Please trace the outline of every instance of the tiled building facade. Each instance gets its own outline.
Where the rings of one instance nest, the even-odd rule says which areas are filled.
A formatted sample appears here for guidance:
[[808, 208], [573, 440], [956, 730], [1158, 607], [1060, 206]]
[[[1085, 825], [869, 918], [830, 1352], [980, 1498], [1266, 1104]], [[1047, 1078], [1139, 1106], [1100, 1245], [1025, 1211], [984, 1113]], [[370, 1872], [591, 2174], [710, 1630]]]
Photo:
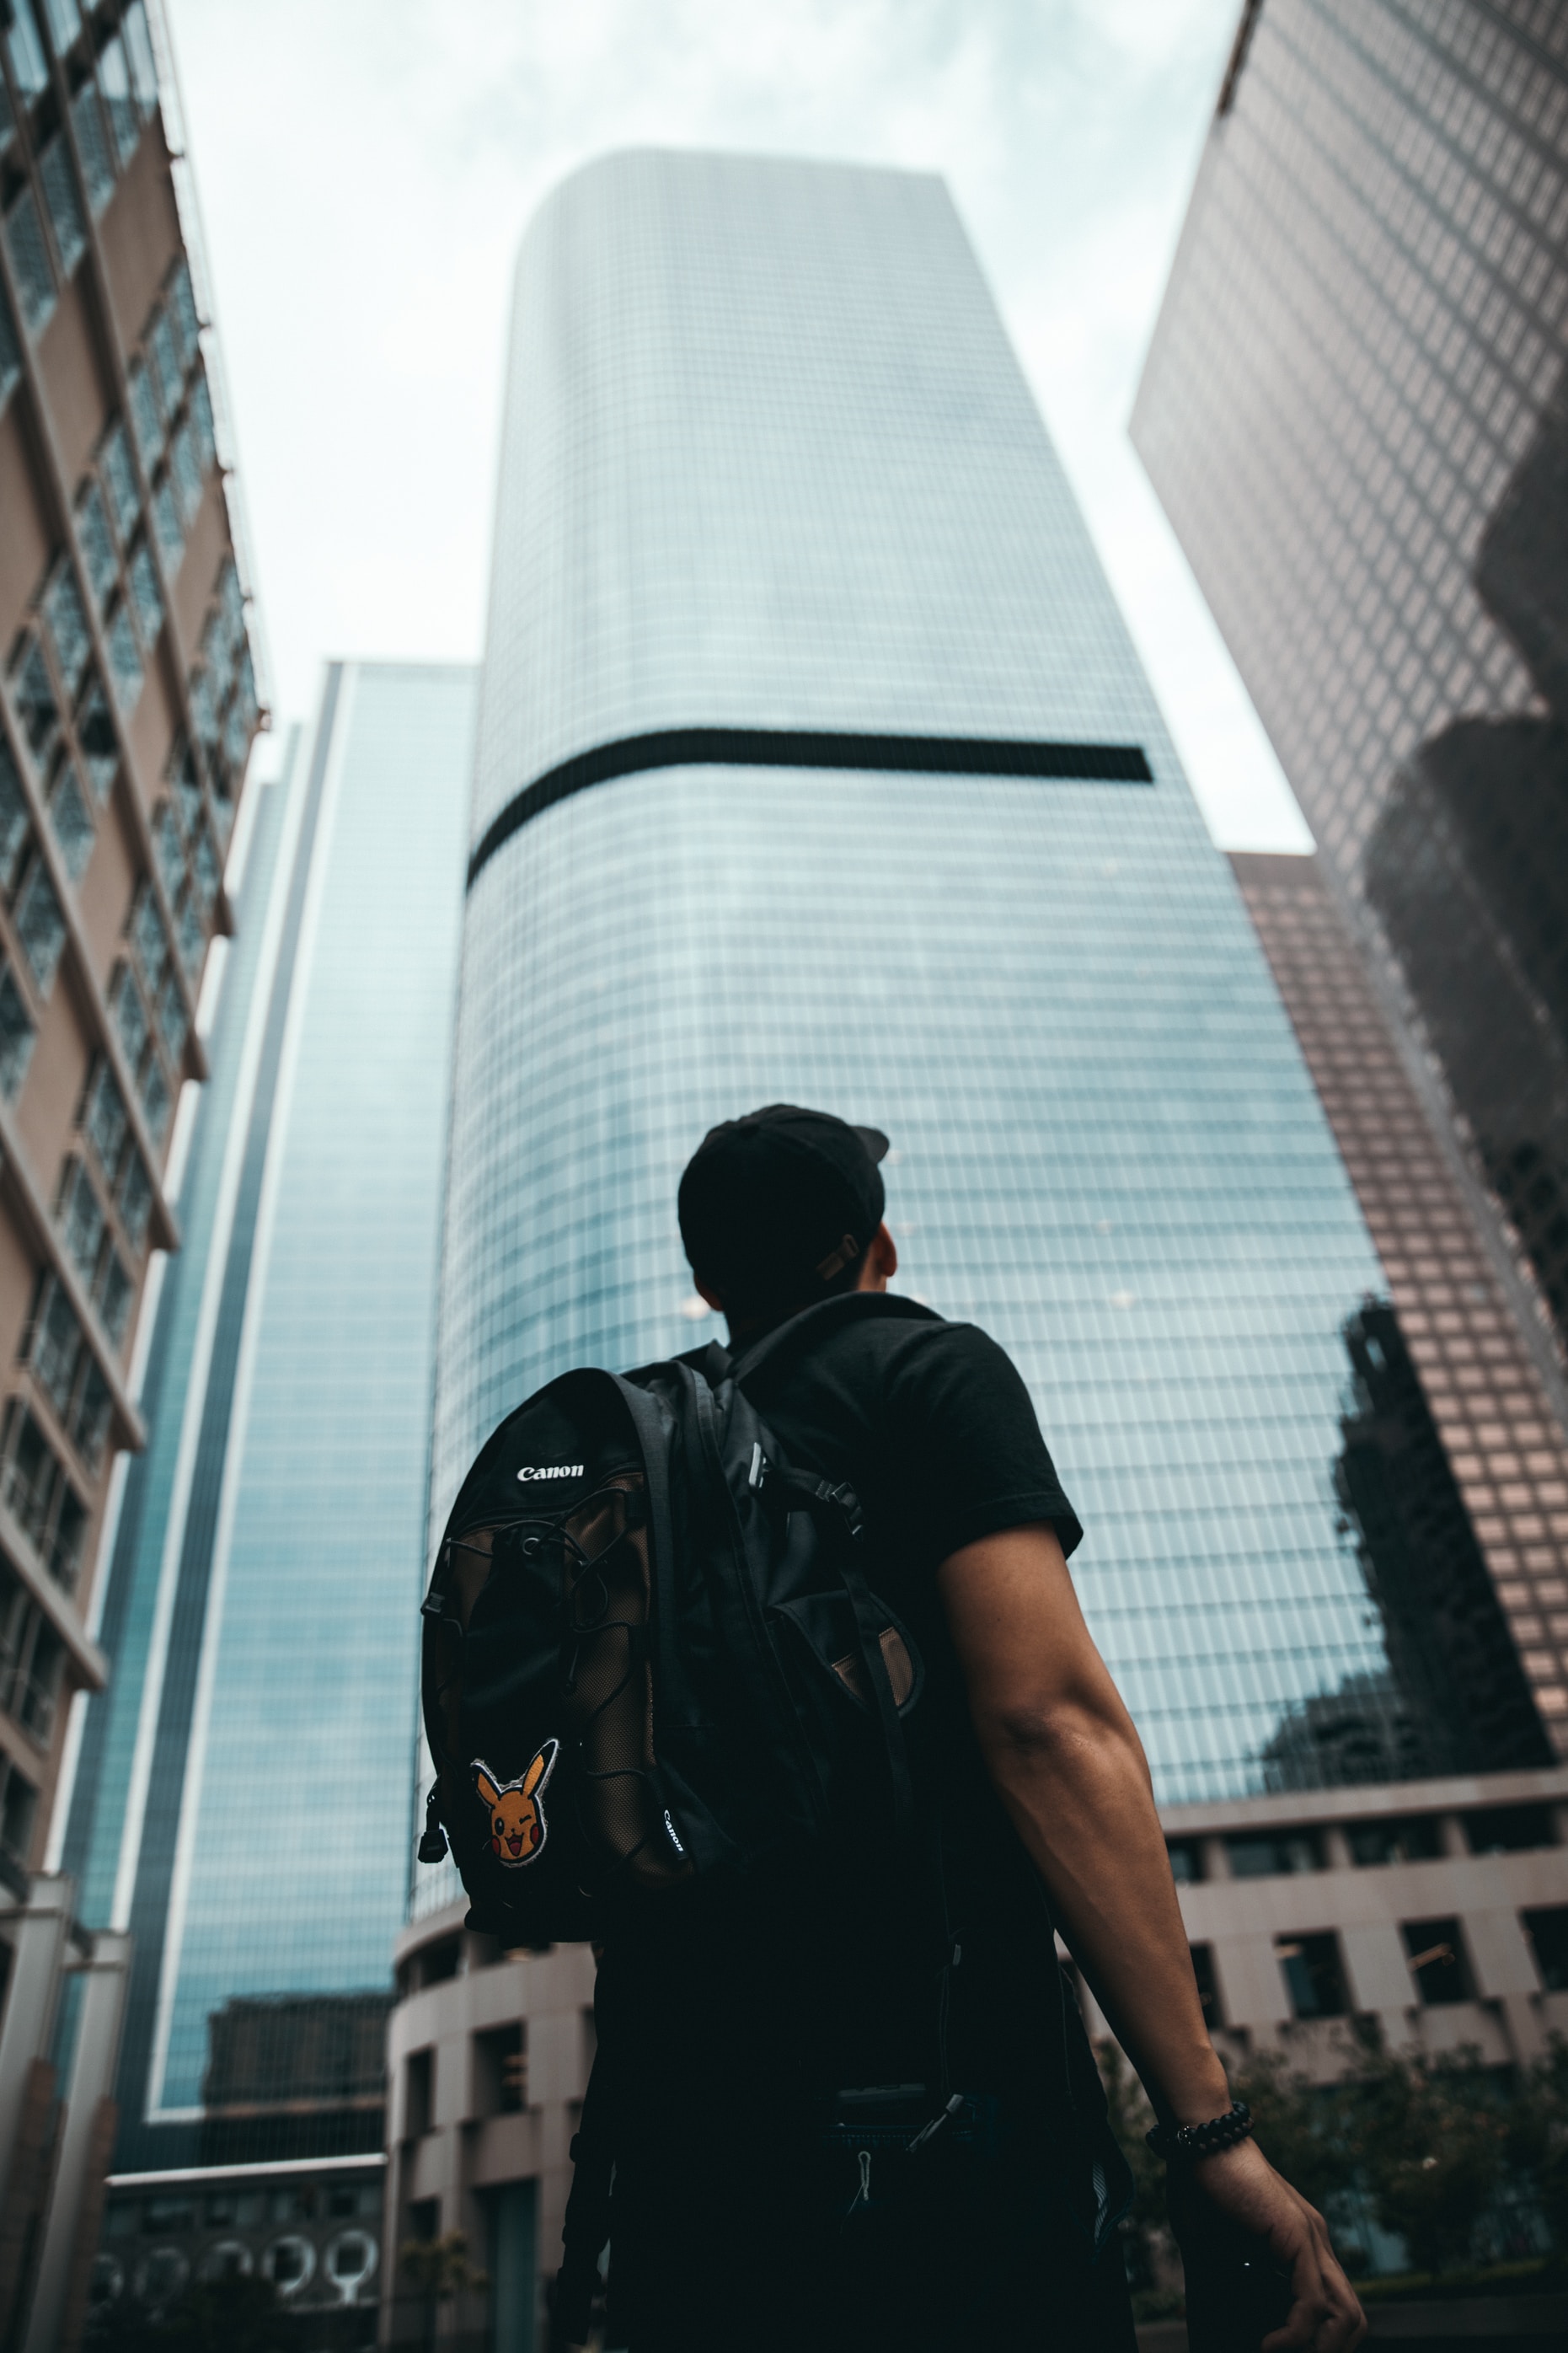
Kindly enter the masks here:
[[1568, 1445], [1534, 1356], [1523, 1344], [1449, 1155], [1444, 1152], [1408, 1074], [1396, 1036], [1316, 859], [1237, 852], [1230, 859], [1376, 1245], [1402, 1329], [1545, 1722], [1561, 1754], [1568, 1751]]
[[216, 351], [167, 35], [156, 0], [11, 0], [0, 16], [0, 2334], [39, 2353], [78, 2339], [113, 2121], [110, 2100], [129, 1945], [121, 1926], [83, 1926], [70, 1881], [38, 1870], [75, 1701], [105, 1682], [91, 1582], [118, 1452], [144, 1443], [130, 1359], [150, 1261], [182, 1240], [168, 1173], [182, 1087], [206, 1075], [195, 1019], [211, 939], [233, 927], [222, 878], [261, 702]]
[[194, 1020], [209, 938], [230, 924], [221, 871], [259, 707], [243, 583], [217, 442], [206, 346], [144, 10], [18, 0], [7, 13], [0, 87], [0, 1862], [20, 1871], [37, 1862], [71, 1692], [102, 1682], [85, 1591], [115, 1450], [141, 1445], [142, 1427], [127, 1386], [128, 1353], [150, 1252], [179, 1241], [163, 1178], [181, 1083], [205, 1072]]

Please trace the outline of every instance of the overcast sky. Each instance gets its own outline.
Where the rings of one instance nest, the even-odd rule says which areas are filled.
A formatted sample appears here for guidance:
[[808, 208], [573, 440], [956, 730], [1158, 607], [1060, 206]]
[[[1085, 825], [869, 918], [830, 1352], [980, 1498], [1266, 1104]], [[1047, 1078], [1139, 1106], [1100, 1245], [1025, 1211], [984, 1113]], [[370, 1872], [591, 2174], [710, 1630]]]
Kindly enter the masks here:
[[1236, 0], [169, 0], [228, 376], [277, 716], [303, 716], [329, 656], [476, 659], [481, 649], [510, 267], [521, 230], [542, 195], [580, 160], [628, 142], [697, 145], [894, 163], [945, 174], [1067, 465], [1215, 837], [1227, 847], [1305, 848], [1310, 838], [1125, 435], [1132, 395], [1239, 7]]

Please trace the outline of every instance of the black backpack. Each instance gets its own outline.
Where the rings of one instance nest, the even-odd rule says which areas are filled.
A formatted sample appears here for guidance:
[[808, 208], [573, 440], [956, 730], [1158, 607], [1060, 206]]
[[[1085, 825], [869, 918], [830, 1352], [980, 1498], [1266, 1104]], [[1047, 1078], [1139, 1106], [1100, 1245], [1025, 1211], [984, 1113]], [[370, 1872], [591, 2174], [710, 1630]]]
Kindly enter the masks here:
[[735, 1383], [733, 1362], [720, 1346], [620, 1377], [588, 1368], [563, 1375], [507, 1417], [480, 1451], [452, 1507], [423, 1609], [423, 1711], [435, 1771], [419, 1858], [438, 1862], [448, 1845], [472, 1904], [468, 1925], [516, 1947], [601, 1936], [629, 1910], [704, 1876], [810, 1867], [815, 1855], [912, 1850], [915, 1814], [903, 1725], [921, 1700], [925, 1672], [911, 1635], [866, 1582], [861, 1508], [852, 1490], [794, 1467]]

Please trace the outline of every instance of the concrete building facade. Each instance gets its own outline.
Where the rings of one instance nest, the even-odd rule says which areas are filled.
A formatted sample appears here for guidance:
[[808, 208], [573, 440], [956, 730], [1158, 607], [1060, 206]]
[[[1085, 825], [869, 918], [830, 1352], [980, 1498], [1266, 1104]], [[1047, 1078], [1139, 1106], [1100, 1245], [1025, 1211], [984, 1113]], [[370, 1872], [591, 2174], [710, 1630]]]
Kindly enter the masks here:
[[112, 2086], [128, 1946], [120, 1929], [82, 1927], [74, 1883], [39, 1870], [74, 1702], [105, 1682], [92, 1578], [118, 1455], [145, 1439], [131, 1374], [133, 1337], [150, 1265], [181, 1240], [169, 1170], [182, 1088], [206, 1074], [195, 1018], [210, 942], [233, 924], [222, 877], [263, 696], [211, 311], [166, 32], [156, 1], [11, 0], [0, 20], [0, 2333], [17, 2345], [71, 2343], [81, 2324], [103, 2167], [113, 2133]]

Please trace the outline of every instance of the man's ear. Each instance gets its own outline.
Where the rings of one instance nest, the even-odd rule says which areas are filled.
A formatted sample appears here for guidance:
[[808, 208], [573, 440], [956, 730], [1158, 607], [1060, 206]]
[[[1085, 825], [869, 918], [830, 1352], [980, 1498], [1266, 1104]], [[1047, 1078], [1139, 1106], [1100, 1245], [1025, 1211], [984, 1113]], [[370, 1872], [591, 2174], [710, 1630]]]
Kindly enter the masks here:
[[712, 1286], [699, 1275], [694, 1274], [695, 1286], [699, 1294], [712, 1310], [721, 1314], [725, 1312], [721, 1297]]
[[886, 1222], [880, 1224], [868, 1246], [862, 1261], [856, 1286], [858, 1291], [882, 1291], [897, 1271], [899, 1261], [896, 1242]]

